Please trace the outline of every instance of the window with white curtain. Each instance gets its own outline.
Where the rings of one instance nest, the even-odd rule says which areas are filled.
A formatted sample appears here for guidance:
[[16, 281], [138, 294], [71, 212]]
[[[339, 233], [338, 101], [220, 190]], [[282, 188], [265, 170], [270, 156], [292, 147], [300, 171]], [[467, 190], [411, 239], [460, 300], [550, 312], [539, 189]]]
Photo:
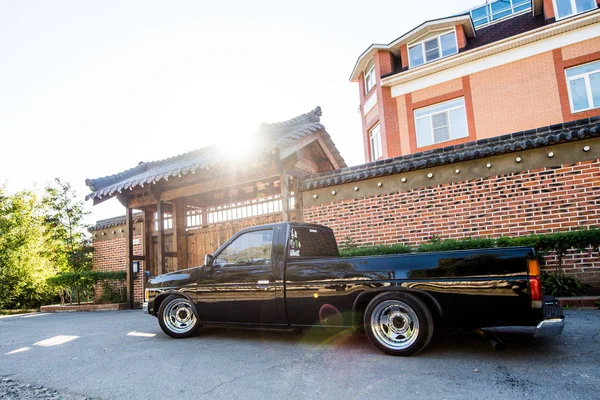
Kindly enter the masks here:
[[572, 113], [573, 112], [579, 112], [600, 107], [600, 61], [594, 62], [570, 68], [565, 70]]
[[376, 161], [382, 157], [382, 147], [380, 131], [380, 126], [378, 122], [369, 132], [371, 152], [371, 161]]
[[365, 74], [365, 95], [370, 92], [370, 91], [375, 85], [376, 81], [375, 72], [374, 61], [372, 60], [367, 64], [367, 68]]
[[468, 126], [467, 122], [464, 98], [459, 98], [449, 101], [418, 109], [414, 111], [417, 147], [423, 147], [461, 138], [468, 137]]
[[408, 47], [409, 59], [409, 67], [412, 68], [420, 65], [429, 62], [458, 53], [458, 46], [455, 31], [451, 31], [433, 37], [415, 44], [413, 44]]

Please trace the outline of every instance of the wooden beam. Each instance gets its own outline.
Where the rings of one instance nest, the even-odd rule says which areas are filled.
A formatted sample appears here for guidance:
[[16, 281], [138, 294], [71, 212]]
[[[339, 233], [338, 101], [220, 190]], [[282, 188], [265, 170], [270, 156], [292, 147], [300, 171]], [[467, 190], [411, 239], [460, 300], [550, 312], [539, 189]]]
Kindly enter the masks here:
[[186, 223], [186, 212], [187, 208], [184, 201], [179, 200], [174, 203], [173, 230], [174, 234], [173, 238], [177, 255], [177, 270], [186, 269], [188, 266], [188, 253]]
[[282, 222], [289, 222], [290, 218], [289, 207], [289, 177], [285, 172], [281, 176], [281, 187], [282, 209]]
[[161, 199], [158, 203], [157, 214], [158, 212], [158, 243], [157, 250], [158, 260], [157, 271], [157, 275], [162, 275], [165, 271], [165, 253], [164, 222], [164, 203]]
[[[215, 199], [214, 196], [217, 193], [208, 193], [185, 198], [186, 204], [194, 206], [203, 209], [210, 207], [229, 204], [229, 200], [223, 199]], [[264, 180], [260, 180], [260, 182], [269, 183], [268, 187], [261, 190], [266, 196], [275, 195], [280, 193], [280, 189], [274, 184], [278, 182], [280, 177], [273, 177], [274, 180], [268, 181]], [[233, 199], [233, 203], [248, 201], [256, 198], [254, 191], [249, 192], [240, 192], [238, 196]]]
[[166, 191], [160, 194], [160, 200], [169, 201], [202, 193], [210, 192], [232, 187], [248, 184], [259, 181], [266, 181], [279, 175], [280, 171], [273, 167], [269, 168], [260, 168], [256, 171], [239, 175], [228, 176], [187, 186]]
[[321, 146], [321, 147], [324, 152], [334, 168], [335, 169], [340, 169], [341, 167], [337, 160], [336, 159], [330, 151], [328, 147], [323, 140], [320, 135], [319, 135], [317, 140]]
[[152, 198], [151, 196], [146, 196], [148, 197], [135, 198], [130, 200], [129, 203], [130, 206], [136, 209], [141, 209], [148, 208], [152, 206], [156, 205], [157, 201]]
[[303, 203], [302, 196], [300, 192], [300, 186], [302, 185], [302, 181], [298, 178], [294, 178], [293, 182], [292, 187], [294, 194], [295, 201], [295, 205], [294, 222], [303, 222]]
[[154, 260], [154, 242], [152, 234], [154, 221], [153, 220], [153, 216], [154, 212], [150, 210], [144, 210], [144, 220], [143, 253], [145, 258], [144, 263], [145, 270], [150, 272], [153, 277], [156, 273], [156, 268]]
[[175, 251], [166, 251], [165, 253], [165, 257], [173, 258], [177, 258], [177, 252]]
[[127, 260], [126, 275], [127, 297], [129, 304], [130, 308], [133, 308], [134, 304], [134, 298], [133, 283], [134, 279], [133, 274], [133, 209], [128, 207], [126, 210], [126, 229], [127, 235], [126, 244]]
[[255, 183], [259, 181], [268, 181], [279, 177], [280, 170], [274, 167], [262, 167], [253, 172], [240, 175], [228, 176], [216, 179], [209, 180], [186, 186], [165, 191], [160, 193], [154, 192], [152, 196], [129, 199], [129, 206], [138, 209], [148, 207], [158, 203], [154, 196], [158, 196], [159, 200], [168, 201], [221, 190], [227, 188], [236, 188]]

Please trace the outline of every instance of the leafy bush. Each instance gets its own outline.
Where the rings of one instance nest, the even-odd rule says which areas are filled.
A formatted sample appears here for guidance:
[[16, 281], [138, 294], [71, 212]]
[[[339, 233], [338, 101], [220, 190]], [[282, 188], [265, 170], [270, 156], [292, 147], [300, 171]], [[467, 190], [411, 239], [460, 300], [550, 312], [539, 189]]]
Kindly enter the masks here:
[[448, 251], [455, 250], [477, 249], [495, 247], [495, 243], [494, 239], [489, 239], [485, 238], [479, 239], [474, 239], [470, 238], [458, 240], [454, 239], [440, 240], [435, 238], [430, 241], [423, 243], [417, 248], [418, 252]]
[[580, 281], [573, 277], [566, 276], [564, 273], [560, 274], [556, 272], [550, 274], [546, 271], [542, 271], [541, 274], [543, 293], [559, 297], [574, 296], [592, 294], [594, 289], [589, 285], [581, 283]]
[[363, 247], [353, 247], [342, 249], [340, 249], [340, 257], [346, 257], [371, 256], [377, 255], [394, 254], [409, 253], [412, 251], [411, 247], [405, 245], [399, 244], [395, 244], [391, 245], [382, 245]]
[[83, 302], [95, 300], [95, 285], [112, 281], [119, 281], [123, 282], [126, 278], [126, 271], [111, 272], [91, 271], [83, 271], [81, 272], [69, 272], [54, 276], [47, 279], [48, 284], [61, 290], [61, 302], [70, 301], [74, 298], [79, 305], [83, 298]]
[[102, 294], [99, 299], [99, 303], [122, 303], [126, 302], [126, 293], [125, 289], [122, 285], [120, 286], [116, 286], [107, 281], [102, 283]]

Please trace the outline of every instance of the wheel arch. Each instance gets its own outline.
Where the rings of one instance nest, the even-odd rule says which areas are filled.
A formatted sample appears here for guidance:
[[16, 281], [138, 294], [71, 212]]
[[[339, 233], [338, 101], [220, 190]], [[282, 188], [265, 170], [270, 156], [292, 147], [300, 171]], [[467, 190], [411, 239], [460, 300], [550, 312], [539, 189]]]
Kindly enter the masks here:
[[153, 308], [157, 316], [161, 306], [164, 301], [165, 300], [172, 295], [185, 298], [189, 300], [193, 306], [192, 309], [197, 319], [200, 320], [197, 308], [196, 302], [187, 294], [179, 291], [174, 290], [170, 290], [161, 293], [154, 298], [154, 304]]
[[411, 294], [419, 298], [428, 307], [432, 314], [436, 323], [441, 322], [444, 318], [443, 310], [439, 302], [430, 293], [417, 289], [398, 287], [385, 287], [372, 290], [368, 290], [363, 292], [357, 296], [353, 304], [352, 315], [353, 320], [352, 322], [354, 330], [363, 332], [363, 317], [368, 304], [377, 296], [383, 293], [396, 292], [401, 292]]

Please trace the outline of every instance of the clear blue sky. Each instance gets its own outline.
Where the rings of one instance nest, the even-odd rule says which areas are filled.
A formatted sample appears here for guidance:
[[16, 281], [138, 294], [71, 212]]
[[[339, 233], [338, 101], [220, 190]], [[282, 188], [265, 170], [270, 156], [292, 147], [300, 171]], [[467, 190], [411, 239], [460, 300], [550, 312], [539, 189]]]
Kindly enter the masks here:
[[[11, 192], [26, 188], [41, 187], [56, 176], [72, 183], [81, 199], [88, 191], [83, 180], [123, 171], [141, 162], [160, 159], [223, 141], [240, 134], [253, 132], [262, 121], [273, 122], [288, 119], [320, 105], [323, 110], [322, 121], [349, 165], [363, 163], [358, 87], [347, 80], [358, 56], [372, 43], [387, 43], [425, 20], [450, 15], [470, 8], [481, 2], [476, 0], [440, 1], [304, 1], [293, 4], [283, 1], [240, 1], [218, 2], [188, 1], [33, 1], [5, 0], [0, 4], [0, 184], [6, 181]], [[123, 209], [115, 199], [98, 206], [87, 205], [93, 213], [89, 221], [123, 214]]]

